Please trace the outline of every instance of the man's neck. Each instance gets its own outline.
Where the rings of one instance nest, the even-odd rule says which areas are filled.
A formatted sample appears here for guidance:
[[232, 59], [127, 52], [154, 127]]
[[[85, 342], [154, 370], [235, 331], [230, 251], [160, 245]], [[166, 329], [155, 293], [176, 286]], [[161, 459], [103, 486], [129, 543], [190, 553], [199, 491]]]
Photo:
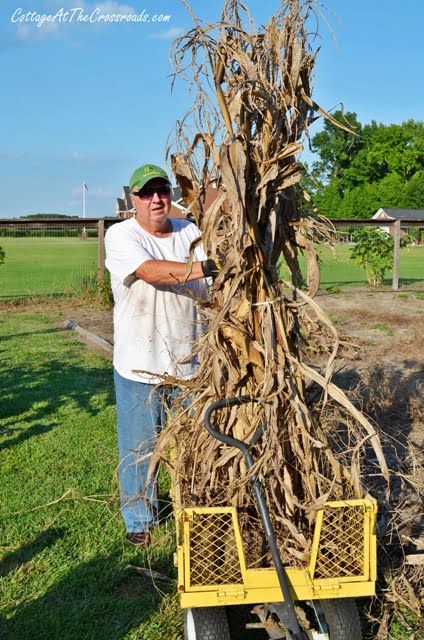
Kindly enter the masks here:
[[173, 232], [173, 226], [171, 220], [168, 218], [163, 222], [159, 225], [153, 225], [147, 224], [143, 221], [141, 221], [136, 215], [135, 217], [136, 222], [146, 231], [152, 235], [156, 237], [166, 237], [170, 236]]

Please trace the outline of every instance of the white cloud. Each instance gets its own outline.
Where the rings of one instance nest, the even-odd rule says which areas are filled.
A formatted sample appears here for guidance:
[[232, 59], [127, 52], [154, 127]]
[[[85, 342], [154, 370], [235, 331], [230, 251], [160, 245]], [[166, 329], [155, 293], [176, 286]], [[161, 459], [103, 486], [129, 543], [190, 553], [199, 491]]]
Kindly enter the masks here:
[[178, 27], [174, 27], [167, 30], [156, 33], [153, 33], [148, 35], [149, 39], [166, 40], [172, 40], [176, 38], [183, 33], [183, 29]]
[[96, 188], [92, 193], [92, 195], [96, 198], [116, 198], [116, 194], [111, 190], [104, 189], [100, 188]]
[[43, 41], [50, 37], [59, 37], [61, 32], [61, 24], [58, 22], [44, 22], [39, 28], [36, 22], [20, 22], [14, 26], [16, 26], [16, 34], [18, 41], [22, 44], [28, 44], [38, 43]]
[[95, 4], [94, 8], [98, 8], [101, 14], [135, 14], [136, 10], [129, 5], [122, 4], [112, 1], [108, 1], [110, 2], [106, 2]]
[[42, 26], [38, 28], [37, 23], [19, 23], [17, 26], [17, 36], [19, 40], [27, 42], [41, 41], [48, 37], [59, 35], [61, 24], [58, 22], [44, 22]]
[[87, 159], [87, 156], [77, 151], [73, 151], [70, 156], [70, 159], [74, 161], [81, 161]]

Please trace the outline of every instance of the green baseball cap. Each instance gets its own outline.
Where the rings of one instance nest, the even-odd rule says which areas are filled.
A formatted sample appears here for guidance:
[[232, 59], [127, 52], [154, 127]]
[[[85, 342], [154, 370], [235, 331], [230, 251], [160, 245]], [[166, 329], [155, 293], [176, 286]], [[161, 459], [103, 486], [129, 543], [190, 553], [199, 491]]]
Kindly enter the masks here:
[[167, 174], [163, 169], [158, 166], [150, 164], [146, 164], [148, 165], [143, 165], [137, 168], [130, 177], [129, 184], [130, 192], [135, 188], [141, 189], [147, 182], [155, 178], [161, 178], [165, 180], [171, 184], [169, 178]]

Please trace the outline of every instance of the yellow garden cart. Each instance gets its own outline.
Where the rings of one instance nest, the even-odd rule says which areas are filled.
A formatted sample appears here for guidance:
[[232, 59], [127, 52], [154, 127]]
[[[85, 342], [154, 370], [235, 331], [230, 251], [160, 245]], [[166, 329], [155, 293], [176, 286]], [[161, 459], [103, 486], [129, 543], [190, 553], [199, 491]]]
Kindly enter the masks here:
[[[375, 524], [377, 508], [375, 500], [368, 498], [325, 503], [322, 509], [318, 510], [309, 565], [305, 567], [283, 567], [277, 548], [268, 510], [258, 479], [253, 474], [252, 483], [274, 567], [257, 569], [247, 568], [236, 508], [178, 508], [178, 500], [176, 507], [178, 586], [181, 605], [185, 612], [185, 640], [231, 640], [226, 608], [230, 605], [256, 605], [253, 610], [258, 616], [258, 622], [247, 624], [247, 628], [264, 628], [270, 638], [282, 638], [300, 640], [358, 640], [362, 638], [360, 622], [355, 598], [374, 595], [376, 575], [376, 545]], [[211, 422], [212, 413], [221, 408], [254, 401], [249, 395], [213, 403], [206, 412], [205, 424], [210, 434], [228, 445], [237, 447], [242, 451], [249, 469], [254, 465], [248, 445], [220, 432]], [[252, 440], [257, 442], [262, 433], [258, 433]]]

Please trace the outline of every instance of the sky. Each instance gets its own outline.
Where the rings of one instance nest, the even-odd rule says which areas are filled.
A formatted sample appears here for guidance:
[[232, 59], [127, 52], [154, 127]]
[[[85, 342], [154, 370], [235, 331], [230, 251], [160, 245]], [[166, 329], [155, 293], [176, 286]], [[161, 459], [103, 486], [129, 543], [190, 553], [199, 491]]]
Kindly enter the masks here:
[[[134, 169], [145, 162], [165, 166], [166, 141], [190, 104], [187, 85], [180, 81], [171, 89], [170, 47], [174, 39], [192, 27], [191, 19], [181, 0], [138, 0], [97, 2], [89, 0], [2, 0], [0, 8], [0, 79], [3, 97], [0, 102], [1, 135], [0, 140], [0, 218], [13, 218], [31, 214], [51, 212], [83, 216], [83, 184], [89, 188], [85, 193], [86, 218], [114, 215], [115, 202]], [[416, 0], [327, 0], [337, 16], [325, 12], [329, 24], [321, 23], [321, 46], [314, 77], [314, 99], [326, 110], [335, 110], [343, 104], [346, 111], [356, 112], [360, 122], [400, 123], [408, 119], [423, 120], [424, 96], [423, 68], [424, 54], [424, 1]], [[197, 16], [209, 22], [219, 19], [224, 0], [191, 0], [190, 4]], [[244, 0], [258, 23], [266, 22], [279, 5], [279, 0]], [[107, 22], [116, 14], [137, 16], [137, 22]], [[322, 127], [321, 119], [311, 129], [312, 136]], [[302, 158], [310, 162], [311, 156], [307, 151]]]

